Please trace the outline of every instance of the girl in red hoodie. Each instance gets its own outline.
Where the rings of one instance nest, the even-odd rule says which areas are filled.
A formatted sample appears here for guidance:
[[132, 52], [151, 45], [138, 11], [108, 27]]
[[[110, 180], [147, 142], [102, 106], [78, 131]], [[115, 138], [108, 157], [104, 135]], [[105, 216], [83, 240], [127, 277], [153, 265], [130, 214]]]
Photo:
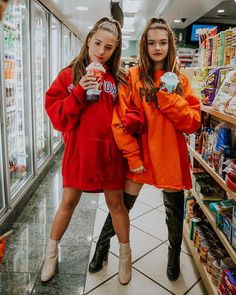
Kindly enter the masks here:
[[[121, 54], [121, 29], [119, 23], [114, 20], [104, 18], [96, 23], [88, 35], [78, 57], [73, 60], [71, 65], [61, 71], [47, 92], [45, 106], [54, 128], [62, 132], [65, 144], [65, 148], [62, 167], [63, 183], [63, 197], [55, 217], [52, 228], [41, 275], [41, 281], [46, 282], [54, 276], [58, 257], [58, 244], [69, 224], [74, 210], [80, 199], [82, 191], [104, 191], [106, 201], [112, 217], [112, 222], [120, 243], [119, 280], [121, 284], [127, 284], [131, 278], [131, 252], [129, 244], [129, 220], [127, 211], [123, 203], [123, 193], [126, 171], [126, 164], [121, 153], [115, 143], [111, 127], [114, 105], [117, 99], [117, 84], [125, 83], [125, 77], [119, 66]], [[102, 85], [101, 93], [97, 101], [86, 101], [86, 91], [97, 86], [93, 72], [86, 73], [86, 67], [93, 62], [97, 62], [105, 68]]]
[[[129, 69], [129, 81], [130, 87], [123, 86], [119, 87], [119, 103], [115, 108], [113, 120], [113, 130], [116, 142], [129, 164], [129, 171], [124, 194], [131, 196], [128, 209], [132, 208], [136, 198], [144, 183], [150, 184], [163, 189], [163, 196], [166, 213], [166, 221], [168, 230], [169, 248], [168, 254], [167, 275], [170, 280], [175, 280], [179, 277], [180, 269], [180, 256], [183, 226], [184, 194], [183, 189], [191, 189], [191, 181], [188, 158], [188, 153], [184, 133], [191, 133], [198, 129], [200, 124], [200, 101], [193, 93], [188, 78], [179, 72], [176, 62], [176, 51], [174, 35], [167, 22], [162, 18], [152, 18], [148, 23], [141, 37], [140, 46], [140, 57], [139, 66]], [[95, 254], [89, 268], [92, 272], [100, 269], [104, 257], [106, 257], [104, 253], [110, 239], [114, 233], [111, 221], [107, 218], [99, 238]], [[134, 121], [134, 106], [139, 111], [143, 113], [146, 119], [146, 131], [140, 136], [139, 141], [130, 131], [137, 131], [138, 121]], [[167, 76], [174, 76], [176, 85], [164, 80]]]

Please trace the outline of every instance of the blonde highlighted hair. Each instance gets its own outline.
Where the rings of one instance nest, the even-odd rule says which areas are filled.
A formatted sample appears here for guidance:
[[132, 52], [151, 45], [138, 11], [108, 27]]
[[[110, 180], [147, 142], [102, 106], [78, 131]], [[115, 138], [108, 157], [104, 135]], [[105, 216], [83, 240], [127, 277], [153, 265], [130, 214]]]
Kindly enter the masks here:
[[72, 61], [69, 67], [72, 67], [73, 73], [73, 85], [77, 85], [79, 81], [86, 72], [86, 68], [89, 63], [89, 55], [88, 42], [92, 37], [98, 30], [102, 30], [110, 32], [114, 35], [117, 40], [117, 44], [115, 49], [111, 57], [106, 64], [109, 68], [113, 76], [115, 77], [116, 83], [123, 82], [121, 83], [126, 83], [125, 71], [121, 68], [120, 63], [121, 58], [122, 42], [122, 36], [120, 24], [116, 20], [105, 17], [97, 21], [97, 22], [88, 34], [86, 38], [82, 48], [79, 55]]

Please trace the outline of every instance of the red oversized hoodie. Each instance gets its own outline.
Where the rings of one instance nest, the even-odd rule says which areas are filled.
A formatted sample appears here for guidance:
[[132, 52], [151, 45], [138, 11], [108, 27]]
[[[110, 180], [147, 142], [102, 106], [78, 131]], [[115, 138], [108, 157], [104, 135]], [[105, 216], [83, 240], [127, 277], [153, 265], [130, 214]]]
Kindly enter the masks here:
[[114, 140], [111, 125], [114, 106], [117, 96], [117, 88], [113, 77], [107, 68], [105, 72], [102, 92], [99, 98], [98, 102], [90, 102], [86, 101], [86, 95], [84, 90], [80, 85], [74, 86], [72, 83], [72, 68], [67, 68], [61, 71], [46, 93], [45, 107], [53, 125], [56, 130], [62, 131], [65, 144], [65, 148], [62, 167], [63, 183], [63, 187], [71, 187], [89, 191], [101, 191], [104, 189], [123, 189], [126, 175], [126, 163]]

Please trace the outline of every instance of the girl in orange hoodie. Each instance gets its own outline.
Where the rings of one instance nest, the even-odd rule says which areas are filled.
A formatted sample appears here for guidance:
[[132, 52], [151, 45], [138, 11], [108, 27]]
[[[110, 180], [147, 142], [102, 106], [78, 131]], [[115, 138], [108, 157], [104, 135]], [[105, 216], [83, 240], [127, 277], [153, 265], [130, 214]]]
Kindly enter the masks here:
[[[152, 18], [147, 24], [140, 41], [140, 58], [139, 65], [129, 69], [129, 88], [121, 86], [118, 90], [119, 96], [119, 103], [115, 108], [113, 119], [113, 132], [118, 146], [128, 161], [129, 167], [125, 191], [125, 203], [129, 211], [133, 205], [144, 183], [150, 184], [163, 189], [163, 194], [168, 232], [169, 245], [167, 271], [167, 275], [170, 280], [175, 280], [179, 277], [180, 267], [179, 259], [181, 248], [183, 224], [184, 196], [183, 189], [191, 189], [191, 181], [187, 148], [184, 133], [191, 133], [198, 129], [200, 124], [200, 101], [193, 93], [188, 78], [181, 74], [176, 63], [176, 51], [174, 35], [168, 23], [162, 18]], [[97, 271], [96, 267], [102, 267], [103, 257], [107, 258], [102, 250], [108, 244], [113, 233], [111, 221], [107, 218], [98, 241], [96, 252], [90, 266], [90, 271]], [[135, 116], [130, 116], [131, 110], [135, 109], [145, 116], [146, 131], [138, 139], [134, 134], [140, 121], [135, 120]], [[167, 71], [172, 73], [167, 73], [177, 79], [177, 84], [165, 81]]]

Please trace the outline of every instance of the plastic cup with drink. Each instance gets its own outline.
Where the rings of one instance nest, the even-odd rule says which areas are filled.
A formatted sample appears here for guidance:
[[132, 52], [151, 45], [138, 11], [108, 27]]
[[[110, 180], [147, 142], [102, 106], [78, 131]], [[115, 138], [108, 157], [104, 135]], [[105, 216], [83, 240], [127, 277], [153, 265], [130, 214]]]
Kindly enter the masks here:
[[174, 92], [176, 89], [179, 82], [179, 80], [176, 74], [172, 72], [166, 72], [162, 77], [161, 75], [160, 82], [160, 90], [170, 93], [174, 93]]
[[101, 91], [102, 91], [103, 77], [106, 71], [102, 64], [98, 62], [91, 62], [86, 68], [87, 73], [91, 74], [92, 76], [93, 74], [96, 79], [97, 86], [96, 84], [95, 88], [88, 89], [86, 92], [86, 99], [89, 101], [98, 101]]

